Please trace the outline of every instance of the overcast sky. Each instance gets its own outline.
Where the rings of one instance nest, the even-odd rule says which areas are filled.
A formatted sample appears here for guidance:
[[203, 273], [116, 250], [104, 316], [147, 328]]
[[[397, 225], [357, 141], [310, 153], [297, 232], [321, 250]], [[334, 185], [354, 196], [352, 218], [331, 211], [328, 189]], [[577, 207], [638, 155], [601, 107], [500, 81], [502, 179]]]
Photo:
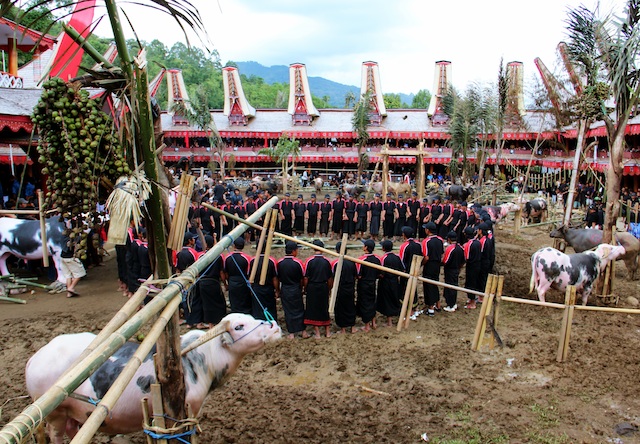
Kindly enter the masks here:
[[[306, 63], [308, 76], [320, 76], [344, 84], [360, 86], [361, 65], [365, 60], [378, 62], [383, 93], [415, 93], [421, 89], [433, 89], [435, 61], [452, 61], [453, 85], [461, 90], [472, 81], [492, 82], [496, 79], [499, 62], [520, 61], [524, 63], [526, 84], [537, 74], [532, 60], [538, 56], [551, 68], [556, 62], [556, 46], [565, 36], [565, 21], [568, 9], [583, 5], [592, 10], [596, 0], [321, 0], [191, 0], [201, 13], [213, 48], [218, 51], [223, 65], [228, 61], [256, 61], [266, 66]], [[184, 39], [178, 27], [161, 14], [122, 2], [140, 38], [148, 41], [159, 39], [169, 46]], [[600, 11], [622, 10], [624, 0], [600, 0]], [[102, 36], [109, 35], [108, 20], [104, 20], [96, 33]]]

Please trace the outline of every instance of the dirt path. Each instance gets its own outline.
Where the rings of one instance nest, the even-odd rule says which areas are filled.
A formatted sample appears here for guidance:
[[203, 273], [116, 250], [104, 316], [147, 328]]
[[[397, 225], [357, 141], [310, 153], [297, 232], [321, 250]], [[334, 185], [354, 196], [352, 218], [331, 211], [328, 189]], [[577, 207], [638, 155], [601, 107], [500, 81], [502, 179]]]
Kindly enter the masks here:
[[[438, 313], [435, 318], [420, 317], [401, 333], [389, 328], [319, 340], [285, 340], [247, 358], [230, 382], [210, 395], [202, 413], [203, 443], [317, 442], [402, 443], [419, 442], [424, 434], [435, 443], [571, 443], [640, 442], [640, 435], [618, 436], [613, 428], [624, 421], [640, 425], [640, 381], [637, 349], [640, 342], [640, 320], [639, 316], [576, 312], [568, 362], [559, 365], [555, 360], [562, 313], [558, 310], [504, 303], [498, 329], [505, 343], [505, 348], [471, 353], [470, 345], [479, 310], [460, 310], [454, 313]], [[0, 304], [0, 323], [3, 339], [0, 349], [0, 402], [25, 394], [23, 374], [27, 358], [58, 333], [99, 330], [125, 301], [117, 290], [115, 261], [91, 270], [78, 287], [81, 297], [68, 300], [64, 294], [50, 295], [39, 290], [25, 296], [28, 305]], [[528, 297], [531, 252], [550, 241], [546, 233], [532, 229], [516, 238], [506, 230], [497, 230], [497, 267], [505, 276], [505, 295]], [[7, 422], [27, 404], [27, 399], [10, 400], [2, 409], [1, 423]], [[638, 283], [617, 279], [618, 291], [623, 296], [638, 295]], [[141, 435], [133, 435], [130, 442], [143, 443]], [[99, 436], [94, 442], [111, 442], [109, 437]], [[555, 293], [550, 299], [559, 301], [562, 295]], [[627, 275], [622, 265], [617, 275]], [[466, 298], [459, 294], [460, 307]]]

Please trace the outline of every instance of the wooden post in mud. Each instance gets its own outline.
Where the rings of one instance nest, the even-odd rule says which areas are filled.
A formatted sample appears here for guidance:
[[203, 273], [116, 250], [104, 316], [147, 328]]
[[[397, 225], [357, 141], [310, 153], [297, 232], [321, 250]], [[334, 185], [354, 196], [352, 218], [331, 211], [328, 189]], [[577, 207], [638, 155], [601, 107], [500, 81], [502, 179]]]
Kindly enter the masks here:
[[521, 209], [515, 211], [514, 218], [514, 232], [516, 235], [519, 234], [521, 225]]
[[497, 287], [497, 277], [491, 273], [488, 277], [485, 289], [483, 303], [481, 307], [472, 343], [472, 350], [477, 351], [481, 346], [486, 327], [486, 318], [487, 314], [490, 310], [492, 304], [491, 303]]
[[[256, 250], [258, 255], [262, 250], [268, 230], [269, 225], [272, 212], [268, 211], [265, 215], [263, 225], [263, 229], [261, 232], [257, 246]], [[258, 261], [254, 261], [254, 263], [250, 273], [249, 280], [250, 283], [253, 284], [257, 273], [257, 269]]]
[[567, 359], [570, 339], [571, 325], [575, 308], [576, 286], [567, 286], [565, 294], [565, 305], [562, 323], [559, 340], [559, 345], [556, 360], [558, 362], [563, 362]]
[[500, 274], [497, 278], [497, 287], [493, 304], [492, 329], [494, 334], [491, 335], [489, 345], [490, 349], [493, 349], [495, 345], [495, 341], [497, 332], [497, 328], [499, 316], [499, 312], [504, 282], [504, 276]]
[[413, 308], [414, 300], [415, 295], [416, 297], [417, 283], [417, 277], [420, 271], [421, 260], [422, 256], [416, 255], [412, 258], [412, 264], [413, 272], [409, 281], [407, 285], [410, 289], [408, 304], [406, 310], [406, 314], [404, 322], [404, 328], [408, 328], [410, 322], [411, 316], [411, 312]]
[[414, 290], [414, 280], [413, 276], [417, 274], [416, 269], [419, 268], [419, 263], [421, 256], [416, 255], [412, 259], [410, 270], [410, 277], [407, 283], [404, 296], [400, 314], [398, 319], [397, 330], [399, 333], [405, 325], [405, 319], [409, 320], [409, 313], [412, 308], [409, 304], [409, 300], [412, 299], [411, 295]]
[[348, 233], [344, 233], [342, 237], [340, 251], [339, 253], [340, 255], [336, 266], [335, 275], [331, 292], [329, 304], [329, 312], [330, 316], [334, 316], [335, 312], [335, 305], [339, 288], [339, 284], [341, 276], [344, 257], [346, 250], [348, 237]]
[[[275, 209], [270, 212], [272, 213], [269, 227], [269, 231], [266, 244], [265, 251], [265, 260], [263, 260], [262, 267], [259, 284], [261, 285], [265, 285], [269, 262], [268, 258], [270, 254], [275, 230], [275, 225], [277, 220], [278, 214], [278, 210]], [[259, 251], [256, 252], [256, 258], [262, 253]], [[253, 262], [257, 262], [257, 260]]]

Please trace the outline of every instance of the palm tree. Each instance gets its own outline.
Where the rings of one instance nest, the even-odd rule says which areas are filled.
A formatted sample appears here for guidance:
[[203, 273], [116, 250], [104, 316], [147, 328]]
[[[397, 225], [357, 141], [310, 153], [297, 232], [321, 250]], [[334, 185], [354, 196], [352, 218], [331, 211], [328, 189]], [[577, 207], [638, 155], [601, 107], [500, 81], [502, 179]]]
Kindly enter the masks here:
[[259, 151], [259, 154], [268, 155], [276, 162], [280, 163], [282, 172], [283, 190], [286, 194], [288, 185], [289, 156], [292, 158], [292, 170], [295, 171], [295, 160], [300, 157], [301, 151], [299, 141], [294, 138], [289, 138], [286, 134], [282, 134], [274, 147], [264, 148]]
[[345, 104], [344, 108], [351, 108], [352, 104], [355, 103], [356, 99], [355, 93], [354, 92], [350, 90], [345, 95]]
[[370, 118], [370, 114], [372, 110], [371, 101], [371, 93], [367, 92], [361, 96], [361, 99], [355, 105], [352, 118], [352, 126], [353, 130], [356, 134], [356, 144], [358, 156], [357, 181], [359, 180], [366, 166], [368, 166], [368, 157], [363, 153], [363, 149], [366, 145], [369, 139], [369, 134], [367, 129], [371, 121]]
[[[626, 6], [624, 15], [620, 18], [611, 16], [600, 19], [592, 12], [583, 7], [571, 11], [567, 27], [571, 37], [575, 36], [575, 43], [581, 43], [587, 38], [592, 39], [590, 46], [583, 43], [582, 47], [595, 48], [594, 52], [580, 51], [581, 46], [576, 44], [573, 56], [584, 64], [592, 63], [599, 65], [609, 84], [597, 83], [598, 78], [594, 79], [594, 92], [591, 102], [596, 101], [598, 108], [603, 110], [602, 117], [606, 125], [609, 148], [609, 166], [606, 173], [606, 206], [603, 242], [611, 242], [614, 224], [620, 209], [620, 186], [623, 173], [623, 157], [625, 142], [624, 135], [630, 116], [635, 115], [635, 111], [640, 99], [640, 80], [637, 56], [640, 51], [640, 0], [628, 0]], [[614, 113], [609, 114], [606, 110], [603, 98], [609, 95], [604, 93], [610, 92], [615, 102]], [[593, 69], [597, 74], [597, 65]]]
[[[146, 219], [150, 243], [150, 250], [154, 251], [155, 270], [159, 278], [168, 279], [172, 273], [166, 247], [166, 230], [164, 222], [164, 208], [162, 194], [158, 181], [158, 171], [153, 116], [149, 94], [147, 64], [141, 48], [139, 58], [134, 59], [127, 46], [119, 8], [115, 0], [104, 0], [119, 56], [119, 66], [113, 66], [100, 57], [100, 53], [86, 43], [85, 39], [65, 30], [77, 42], [99, 63], [103, 63], [105, 69], [91, 72], [85, 80], [94, 86], [107, 88], [108, 95], [115, 94], [121, 104], [127, 104], [117, 117], [121, 142], [125, 150], [125, 157], [131, 161], [130, 169], [135, 170], [134, 159], [144, 163], [144, 171], [151, 184], [152, 192], [145, 205], [149, 212]], [[163, 396], [164, 412], [169, 418], [186, 418], [185, 389], [180, 357], [178, 315], [176, 311], [157, 343], [159, 381], [163, 384]], [[197, 9], [187, 0], [148, 0], [137, 3], [165, 12], [174, 18], [186, 35], [186, 28], [192, 29], [202, 36], [206, 36], [202, 20]], [[36, 0], [27, 8], [27, 12], [39, 8], [55, 11], [61, 8], [55, 0]], [[0, 16], [18, 4], [18, 0], [0, 0]], [[28, 27], [39, 20], [23, 23]], [[174, 422], [169, 420], [166, 427], [171, 427]], [[69, 14], [63, 14], [58, 20], [66, 18]]]

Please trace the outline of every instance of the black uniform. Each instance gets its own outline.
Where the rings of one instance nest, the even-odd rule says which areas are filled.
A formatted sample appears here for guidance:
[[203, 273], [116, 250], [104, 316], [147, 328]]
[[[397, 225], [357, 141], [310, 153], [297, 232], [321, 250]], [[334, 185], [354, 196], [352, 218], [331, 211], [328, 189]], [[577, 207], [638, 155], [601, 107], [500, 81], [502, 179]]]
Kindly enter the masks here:
[[361, 202], [356, 205], [356, 210], [357, 220], [355, 230], [359, 232], [367, 232], [367, 227], [369, 208], [369, 204], [365, 202]]
[[[334, 285], [338, 285], [338, 289], [335, 306], [335, 322], [341, 328], [347, 328], [355, 326], [356, 317], [355, 294], [355, 285], [357, 273], [357, 268], [355, 262], [343, 260], [342, 270], [339, 283], [334, 281]], [[338, 258], [332, 264], [333, 275], [335, 279], [337, 269]]]
[[348, 233], [350, 236], [355, 234], [356, 228], [356, 224], [355, 219], [357, 203], [350, 199], [345, 203], [345, 209], [346, 219], [343, 225], [343, 233]]
[[[439, 279], [441, 261], [444, 249], [442, 239], [435, 235], [431, 235], [423, 241], [422, 245], [423, 249], [423, 255], [427, 260], [423, 268], [423, 277], [436, 281], [440, 280]], [[423, 291], [426, 305], [430, 307], [435, 305], [439, 300], [439, 290], [437, 285], [425, 282], [423, 285]]]
[[218, 324], [227, 313], [226, 299], [221, 286], [221, 273], [223, 270], [223, 261], [221, 257], [217, 257], [201, 275], [197, 283], [197, 290], [202, 301], [203, 313], [203, 322], [210, 324]]
[[282, 212], [281, 231], [284, 234], [288, 235], [292, 235], [292, 222], [293, 222], [292, 218], [293, 202], [285, 200], [280, 203], [280, 208]]
[[[481, 244], [477, 239], [473, 238], [465, 243], [463, 247], [465, 255], [466, 265], [466, 273], [465, 288], [478, 291], [483, 291], [485, 288], [480, 288], [478, 284], [480, 279]], [[476, 295], [468, 293], [467, 295], [469, 300], [476, 300]]]
[[306, 205], [306, 209], [308, 214], [307, 231], [308, 234], [312, 235], [316, 233], [317, 226], [318, 220], [318, 214], [320, 210], [320, 204], [317, 202], [308, 202]]
[[380, 226], [381, 216], [383, 208], [383, 203], [380, 201], [376, 202], [375, 200], [370, 202], [369, 206], [371, 214], [369, 231], [372, 236], [377, 236], [380, 230]]
[[304, 264], [298, 259], [291, 256], [286, 256], [278, 262], [277, 267], [281, 289], [280, 297], [285, 317], [286, 326], [289, 333], [295, 333], [304, 330], [304, 304], [302, 292], [302, 280], [304, 276]]
[[389, 200], [383, 203], [383, 212], [384, 216], [383, 229], [383, 233], [384, 237], [388, 238], [392, 238], [394, 235], [394, 228], [395, 230], [394, 221], [395, 216], [394, 211], [396, 207], [396, 202]]
[[331, 202], [322, 202], [320, 205], [320, 218], [319, 231], [321, 235], [326, 235], [329, 231], [329, 218], [332, 208]]
[[[399, 315], [402, 305], [401, 298], [402, 298], [400, 278], [398, 275], [388, 272], [382, 272], [381, 277], [378, 282], [377, 301], [377, 311], [388, 317]], [[404, 271], [404, 266], [399, 256], [392, 252], [386, 252], [381, 259], [381, 264], [385, 267], [399, 271]]]
[[424, 228], [422, 228], [422, 224], [423, 225], [427, 222], [426, 218], [430, 215], [430, 211], [431, 209], [429, 205], [422, 205], [419, 209], [418, 232], [417, 230], [418, 238], [422, 239], [426, 237], [426, 232]]
[[250, 256], [240, 251], [235, 251], [224, 258], [224, 268], [225, 272], [228, 276], [229, 294], [229, 300], [231, 312], [235, 312], [247, 314], [252, 314], [252, 297], [251, 292], [247, 284], [247, 280], [249, 275], [249, 264], [251, 260]]
[[409, 213], [409, 208], [406, 202], [397, 202], [396, 205], [396, 209], [398, 213], [398, 217], [395, 222], [394, 235], [397, 236], [402, 236], [402, 227], [407, 225], [407, 217]]
[[[267, 267], [266, 279], [264, 285], [259, 285], [259, 280], [252, 285], [255, 295], [252, 299], [252, 310], [251, 314], [255, 319], [268, 320], [264, 310], [268, 311], [271, 317], [269, 320], [277, 320], [277, 314], [275, 289], [279, 284], [277, 280], [278, 277], [276, 267], [276, 263], [274, 259], [270, 257]], [[260, 255], [257, 262], [258, 270], [262, 270], [264, 255]], [[250, 268], [254, 266], [255, 258], [250, 261]]]
[[327, 326], [331, 324], [331, 320], [329, 314], [329, 281], [333, 276], [330, 261], [320, 254], [316, 254], [308, 259], [305, 265], [305, 276], [307, 279], [306, 291], [307, 295], [306, 300], [306, 306], [304, 318], [305, 325], [320, 326]]
[[407, 200], [407, 204], [411, 215], [407, 221], [407, 225], [414, 229], [414, 233], [417, 233], [418, 227], [418, 221], [416, 217], [419, 213], [420, 205], [420, 200], [417, 198]]
[[[464, 250], [458, 243], [448, 245], [444, 252], [443, 259], [444, 279], [445, 283], [457, 286], [458, 282], [460, 269], [465, 263]], [[446, 302], [449, 307], [454, 307], [457, 302], [457, 290], [448, 288], [444, 288], [443, 293]]]
[[[373, 320], [376, 313], [376, 281], [379, 276], [379, 271], [373, 268], [358, 264], [358, 284], [357, 286], [358, 292], [356, 304], [356, 310], [357, 314], [365, 324]], [[373, 254], [367, 254], [360, 257], [361, 260], [380, 265], [380, 259]]]
[[333, 215], [332, 226], [332, 232], [338, 234], [342, 232], [343, 217], [345, 208], [345, 200], [341, 199], [334, 199], [332, 203]]
[[495, 258], [495, 253], [493, 241], [488, 236], [484, 235], [479, 240], [481, 248], [480, 274], [478, 284], [480, 291], [484, 291], [488, 277], [493, 265], [492, 262], [492, 257]]
[[304, 219], [305, 213], [307, 209], [307, 204], [303, 202], [298, 202], [298, 201], [293, 204], [294, 218], [295, 216], [294, 225], [294, 230], [298, 233], [304, 233]]

